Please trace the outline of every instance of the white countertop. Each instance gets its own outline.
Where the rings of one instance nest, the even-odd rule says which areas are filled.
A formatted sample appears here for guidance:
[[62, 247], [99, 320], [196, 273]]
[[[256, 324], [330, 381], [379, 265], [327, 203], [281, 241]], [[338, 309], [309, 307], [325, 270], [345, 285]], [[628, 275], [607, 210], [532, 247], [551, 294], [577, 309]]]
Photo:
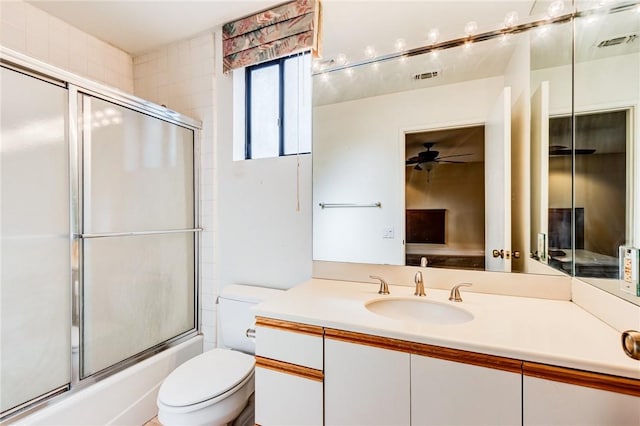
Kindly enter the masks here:
[[414, 288], [406, 286], [389, 286], [391, 295], [378, 295], [378, 284], [312, 279], [256, 306], [255, 313], [260, 316], [392, 338], [541, 363], [640, 379], [640, 362], [627, 357], [622, 350], [620, 333], [572, 302], [488, 294], [473, 293], [467, 288], [461, 288], [463, 303], [448, 302], [449, 291], [427, 288], [425, 299], [454, 305], [470, 312], [475, 318], [467, 323], [451, 325], [439, 325], [391, 319], [368, 311], [365, 307], [366, 302], [383, 298], [419, 298], [413, 295]]

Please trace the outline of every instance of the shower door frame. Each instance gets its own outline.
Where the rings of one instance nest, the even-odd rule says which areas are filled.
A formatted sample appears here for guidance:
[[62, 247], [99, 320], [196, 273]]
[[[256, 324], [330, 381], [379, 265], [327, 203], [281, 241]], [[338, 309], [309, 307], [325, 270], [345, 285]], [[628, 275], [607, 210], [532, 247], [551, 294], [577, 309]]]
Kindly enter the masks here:
[[[116, 89], [76, 75], [7, 48], [0, 46], [0, 64], [8, 69], [67, 88], [68, 94], [68, 118], [67, 139], [69, 150], [69, 218], [70, 224], [69, 249], [71, 253], [69, 267], [71, 279], [69, 284], [71, 288], [71, 334], [74, 326], [80, 327], [83, 310], [82, 289], [82, 251], [79, 246], [83, 238], [92, 237], [82, 234], [82, 145], [81, 140], [82, 128], [79, 115], [81, 109], [82, 95], [92, 96], [193, 131], [193, 225], [192, 229], [142, 232], [144, 234], [186, 232], [194, 233], [194, 254], [193, 275], [194, 282], [193, 313], [194, 327], [174, 337], [159, 343], [102, 370], [81, 379], [80, 375], [82, 343], [82, 330], [78, 328], [80, 335], [77, 351], [73, 352], [73, 341], [69, 350], [71, 354], [71, 375], [69, 383], [8, 410], [0, 415], [0, 421], [14, 421], [31, 414], [36, 410], [55, 404], [75, 393], [160, 352], [184, 342], [200, 334], [200, 304], [201, 268], [200, 251], [202, 227], [200, 221], [200, 163], [202, 122]], [[77, 269], [73, 264], [73, 251], [78, 250]], [[74, 276], [78, 279], [77, 290], [74, 285]], [[126, 232], [130, 235], [136, 233]]]

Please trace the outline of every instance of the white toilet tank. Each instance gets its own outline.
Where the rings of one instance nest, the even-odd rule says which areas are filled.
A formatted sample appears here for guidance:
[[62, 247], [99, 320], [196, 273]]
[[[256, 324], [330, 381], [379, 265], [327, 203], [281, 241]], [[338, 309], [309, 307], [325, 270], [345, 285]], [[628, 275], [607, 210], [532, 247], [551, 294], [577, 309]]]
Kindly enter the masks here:
[[255, 316], [251, 308], [264, 300], [275, 295], [281, 294], [282, 290], [246, 285], [234, 284], [224, 287], [218, 300], [219, 320], [220, 324], [221, 342], [224, 347], [241, 351], [250, 354], [255, 354], [255, 341], [246, 336], [247, 329], [255, 329]]

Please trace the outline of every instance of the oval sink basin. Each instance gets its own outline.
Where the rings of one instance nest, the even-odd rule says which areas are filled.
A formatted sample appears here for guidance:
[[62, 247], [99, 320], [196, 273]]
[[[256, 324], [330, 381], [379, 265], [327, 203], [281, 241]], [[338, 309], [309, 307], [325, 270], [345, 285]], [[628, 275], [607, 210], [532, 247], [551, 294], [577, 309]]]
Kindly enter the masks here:
[[406, 320], [443, 325], [460, 324], [470, 321], [474, 318], [471, 313], [461, 308], [439, 302], [424, 300], [419, 300], [415, 299], [380, 299], [369, 302], [364, 306], [370, 311], [374, 313], [388, 318], [400, 320]]

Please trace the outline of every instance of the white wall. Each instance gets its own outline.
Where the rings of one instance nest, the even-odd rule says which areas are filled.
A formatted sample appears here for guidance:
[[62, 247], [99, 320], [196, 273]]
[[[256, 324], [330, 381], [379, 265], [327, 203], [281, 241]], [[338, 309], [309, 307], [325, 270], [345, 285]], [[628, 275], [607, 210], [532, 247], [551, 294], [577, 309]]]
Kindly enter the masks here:
[[76, 74], [115, 87], [128, 93], [133, 93], [133, 82], [132, 59], [129, 54], [102, 41], [20, 0], [0, 1], [0, 44], [5, 47], [17, 51]]
[[[502, 76], [386, 95], [318, 107], [314, 108], [314, 224], [314, 259], [404, 265], [403, 241], [404, 237], [404, 132], [451, 127], [466, 124], [484, 123], [489, 110], [504, 87], [504, 80]], [[319, 209], [318, 202], [367, 202], [381, 201], [382, 209]], [[382, 239], [382, 232], [385, 227], [394, 227], [394, 239]]]
[[306, 155], [267, 159], [233, 161], [233, 83], [231, 74], [225, 76], [222, 71], [221, 39], [217, 30], [216, 35], [215, 146], [215, 171], [214, 182], [217, 193], [217, 202], [214, 207], [216, 228], [215, 243], [215, 277], [219, 290], [232, 283], [250, 284], [278, 288], [289, 288], [311, 278], [311, 155]]

